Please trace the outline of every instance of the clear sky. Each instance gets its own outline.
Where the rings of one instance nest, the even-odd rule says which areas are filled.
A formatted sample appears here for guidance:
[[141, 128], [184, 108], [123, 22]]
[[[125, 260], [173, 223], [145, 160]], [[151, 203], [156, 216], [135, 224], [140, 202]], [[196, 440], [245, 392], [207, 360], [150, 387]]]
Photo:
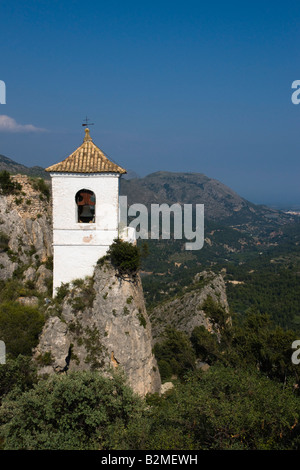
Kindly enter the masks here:
[[300, 14], [299, 1], [214, 1], [120, 1], [18, 1], [0, 2], [0, 79], [6, 83], [6, 104], [0, 104], [0, 153], [28, 166], [39, 165], [45, 167], [62, 160], [81, 144], [84, 132], [81, 125], [86, 115], [92, 120], [91, 134], [95, 143], [116, 162], [142, 176], [156, 171], [199, 172], [222, 181], [244, 197], [256, 203], [300, 204], [300, 105], [291, 104], [292, 82], [300, 78]]

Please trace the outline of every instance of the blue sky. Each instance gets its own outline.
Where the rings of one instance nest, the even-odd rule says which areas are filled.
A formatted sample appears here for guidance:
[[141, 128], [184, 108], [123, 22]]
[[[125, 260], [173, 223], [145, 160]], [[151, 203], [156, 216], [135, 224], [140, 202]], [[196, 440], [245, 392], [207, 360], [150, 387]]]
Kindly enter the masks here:
[[16, 1], [0, 2], [0, 79], [6, 82], [6, 104], [0, 104], [0, 153], [28, 166], [38, 165], [46, 167], [63, 159], [81, 144], [84, 132], [81, 125], [86, 114], [94, 124], [90, 129], [94, 142], [115, 161], [142, 176], [157, 171], [198, 172], [219, 180], [253, 202], [272, 204], [300, 204], [300, 107], [291, 103], [292, 82], [300, 78], [299, 1], [255, 1], [133, 1]]

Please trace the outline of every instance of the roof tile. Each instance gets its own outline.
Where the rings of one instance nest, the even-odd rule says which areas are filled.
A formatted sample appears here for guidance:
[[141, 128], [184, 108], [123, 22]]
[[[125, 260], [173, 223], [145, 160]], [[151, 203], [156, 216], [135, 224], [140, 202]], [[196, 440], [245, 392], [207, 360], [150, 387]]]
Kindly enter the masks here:
[[110, 172], [123, 174], [127, 171], [115, 163], [109, 160], [107, 156], [103, 152], [103, 151], [94, 144], [90, 136], [88, 127], [85, 130], [86, 133], [83, 144], [79, 147], [69, 156], [63, 161], [46, 168], [46, 171], [51, 172], [85, 173], [95, 173]]

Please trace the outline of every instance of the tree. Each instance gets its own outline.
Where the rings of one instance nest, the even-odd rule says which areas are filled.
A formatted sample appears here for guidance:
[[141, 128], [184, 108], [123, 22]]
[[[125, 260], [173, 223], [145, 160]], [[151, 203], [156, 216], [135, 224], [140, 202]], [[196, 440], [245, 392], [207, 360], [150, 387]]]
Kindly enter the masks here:
[[186, 334], [171, 327], [167, 327], [164, 333], [164, 338], [161, 342], [157, 342], [154, 346], [154, 353], [156, 357], [160, 371], [163, 375], [163, 379], [166, 379], [170, 377], [170, 371], [176, 376], [183, 377], [186, 372], [195, 368], [195, 353], [188, 337]]
[[4, 400], [0, 410], [1, 434], [4, 441], [4, 450], [91, 450], [112, 448], [114, 441], [114, 432], [126, 428], [131, 420], [138, 421], [143, 408], [142, 401], [126, 384], [122, 376], [105, 377], [96, 372], [84, 371], [78, 371], [65, 375], [54, 375], [46, 379], [41, 379], [33, 389], [25, 392], [15, 399], [10, 400], [9, 396]]
[[16, 389], [20, 392], [23, 392], [33, 387], [33, 386], [37, 381], [37, 372], [35, 367], [31, 359], [32, 357], [19, 355], [16, 359], [8, 359], [5, 364], [0, 365], [0, 404], [3, 397], [12, 391], [12, 390]]
[[5, 342], [7, 354], [11, 357], [16, 357], [20, 354], [25, 355], [31, 355], [33, 349], [37, 344], [38, 340], [38, 336], [42, 329], [44, 322], [44, 316], [36, 308], [22, 305], [16, 302], [5, 302], [0, 305], [0, 338]]
[[123, 241], [120, 239], [116, 239], [112, 244], [108, 250], [107, 255], [111, 262], [114, 267], [118, 270], [120, 275], [128, 274], [131, 275], [135, 275], [140, 267], [141, 260], [141, 256], [139, 248], [135, 245], [129, 242]]
[[233, 332], [231, 348], [227, 349], [226, 356], [230, 363], [244, 367], [250, 366], [258, 369], [269, 377], [280, 381], [284, 383], [288, 376], [294, 376], [298, 382], [298, 376], [297, 367], [291, 362], [292, 349], [291, 349], [293, 341], [297, 338], [297, 334], [290, 330], [286, 330], [278, 326], [275, 327], [270, 316], [249, 311], [241, 324], [235, 328]]
[[207, 330], [203, 325], [194, 328], [191, 335], [191, 342], [195, 350], [196, 356], [203, 361], [207, 362], [210, 364], [214, 362], [222, 356], [222, 352], [221, 352], [219, 343], [218, 343], [216, 335]]
[[171, 393], [165, 399], [151, 410], [151, 425], [148, 421], [148, 436], [144, 443], [145, 448], [155, 450], [174, 449], [220, 450], [286, 450], [299, 449], [299, 432], [298, 425], [300, 417], [300, 405], [299, 398], [294, 394], [293, 384], [287, 384], [285, 388], [280, 384], [271, 380], [257, 371], [249, 371], [227, 367], [219, 364], [211, 366], [207, 372], [191, 372], [185, 376], [185, 382], [177, 384]]
[[6, 195], [13, 194], [21, 190], [22, 188], [21, 184], [16, 182], [12, 181], [10, 174], [10, 173], [4, 170], [5, 171], [0, 171], [0, 184], [1, 194]]

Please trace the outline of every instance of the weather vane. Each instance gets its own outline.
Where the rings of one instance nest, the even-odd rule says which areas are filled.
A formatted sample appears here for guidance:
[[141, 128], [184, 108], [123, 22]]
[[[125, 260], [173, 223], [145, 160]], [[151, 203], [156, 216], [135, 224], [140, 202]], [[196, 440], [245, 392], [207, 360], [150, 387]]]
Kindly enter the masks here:
[[94, 123], [90, 123], [89, 121], [91, 120], [86, 116], [86, 117], [83, 124], [81, 125], [83, 126], [94, 125]]

